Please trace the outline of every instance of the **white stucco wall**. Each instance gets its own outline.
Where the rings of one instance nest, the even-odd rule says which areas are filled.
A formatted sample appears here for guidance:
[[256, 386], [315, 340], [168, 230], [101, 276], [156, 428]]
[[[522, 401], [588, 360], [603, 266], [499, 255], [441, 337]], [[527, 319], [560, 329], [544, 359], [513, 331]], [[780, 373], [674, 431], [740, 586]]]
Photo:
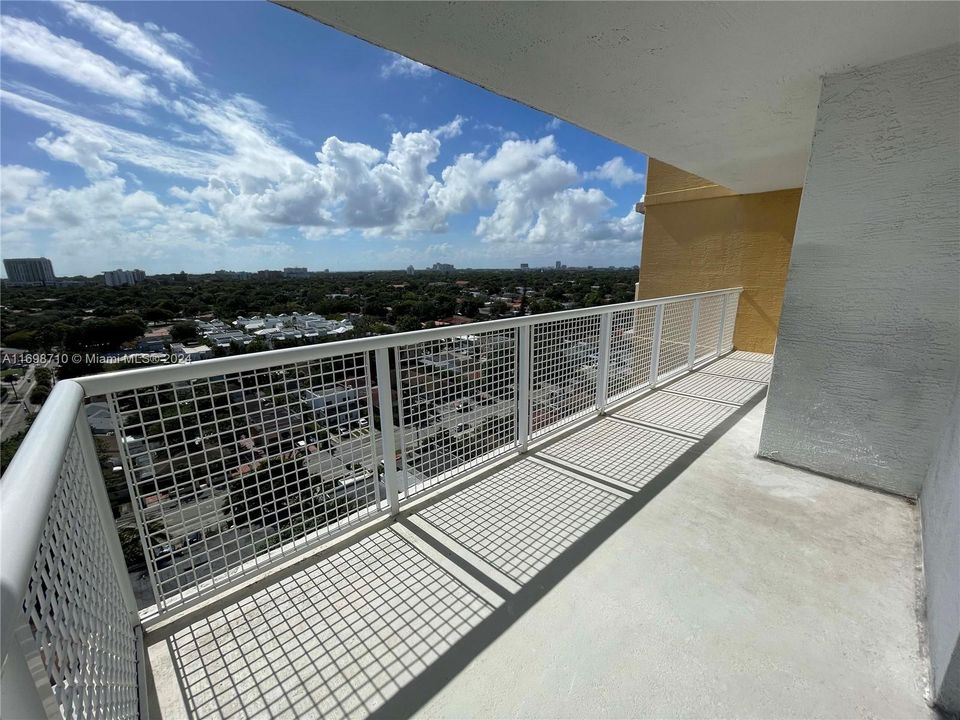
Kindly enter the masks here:
[[960, 715], [960, 396], [960, 376], [954, 387], [954, 404], [936, 454], [923, 485], [920, 498], [926, 602], [927, 630], [934, 700], [944, 709]]
[[960, 47], [954, 46], [825, 78], [794, 241], [759, 454], [824, 473], [908, 496], [918, 495], [951, 406], [951, 387], [960, 354], [960, 95]]

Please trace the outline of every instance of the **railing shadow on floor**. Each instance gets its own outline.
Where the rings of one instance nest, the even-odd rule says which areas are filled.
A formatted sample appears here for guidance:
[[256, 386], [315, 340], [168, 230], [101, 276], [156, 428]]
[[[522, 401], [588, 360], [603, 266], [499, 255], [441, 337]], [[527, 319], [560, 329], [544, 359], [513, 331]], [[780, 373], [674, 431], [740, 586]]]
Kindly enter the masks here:
[[[147, 640], [167, 644], [188, 716], [194, 720], [252, 717], [354, 717], [391, 718], [411, 716], [623, 525], [632, 518], [765, 397], [765, 390], [730, 403], [688, 438], [663, 433], [661, 443], [642, 443], [650, 430], [630, 421], [629, 407], [667, 393], [674, 383], [549, 440], [529, 453], [477, 477], [473, 482], [396, 524], [384, 527], [320, 559], [313, 557], [242, 596], [236, 595], [166, 629], [164, 637]], [[627, 435], [619, 451], [629, 470], [652, 461], [654, 470], [642, 476], [613, 472], [613, 464], [589, 473], [603, 454], [588, 444], [579, 459], [568, 451], [586, 433], [609, 434], [617, 429]], [[700, 385], [728, 387], [724, 377], [704, 378]]]
[[456, 581], [389, 528], [366, 537], [329, 559], [193, 623], [167, 639], [189, 716], [196, 719], [253, 717], [347, 717], [367, 714], [444, 653], [494, 610], [489, 604]]

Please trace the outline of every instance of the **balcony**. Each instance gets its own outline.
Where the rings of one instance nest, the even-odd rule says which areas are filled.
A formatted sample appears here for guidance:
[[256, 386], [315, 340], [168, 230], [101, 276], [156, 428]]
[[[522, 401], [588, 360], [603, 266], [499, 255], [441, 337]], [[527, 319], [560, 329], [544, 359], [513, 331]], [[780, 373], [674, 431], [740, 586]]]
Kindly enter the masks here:
[[[286, 717], [766, 716], [925, 717], [925, 671], [916, 619], [916, 508], [905, 501], [754, 458], [772, 358], [732, 349], [737, 289], [471, 325], [345, 342], [59, 382], [3, 481], [4, 715], [195, 718]], [[106, 401], [132, 504], [132, 521], [113, 520], [101, 473], [106, 440], [94, 439], [84, 420], [83, 401]], [[116, 526], [136, 531], [144, 566], [128, 574]]]

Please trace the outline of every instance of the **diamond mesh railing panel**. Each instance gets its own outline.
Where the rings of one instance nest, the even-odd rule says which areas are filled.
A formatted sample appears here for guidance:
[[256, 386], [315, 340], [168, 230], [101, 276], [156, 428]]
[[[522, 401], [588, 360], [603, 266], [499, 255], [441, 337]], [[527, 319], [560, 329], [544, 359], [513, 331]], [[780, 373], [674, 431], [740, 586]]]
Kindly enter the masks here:
[[689, 355], [693, 300], [684, 300], [668, 303], [664, 306], [658, 366], [658, 379], [665, 377], [674, 373], [687, 365]]
[[397, 449], [406, 483], [405, 496], [410, 497], [516, 447], [518, 410], [517, 395], [518, 329], [512, 329], [421, 342], [397, 347], [395, 372], [399, 421]]
[[655, 306], [612, 312], [610, 348], [608, 363], [608, 378], [607, 389], [608, 401], [616, 400], [641, 389], [649, 384], [654, 324], [656, 312]]
[[353, 353], [123, 391], [109, 396], [137, 525], [143, 539], [145, 559], [161, 609], [177, 605], [199, 590], [219, 587], [344, 529], [383, 512], [385, 493], [380, 476], [379, 435], [373, 405], [371, 357], [366, 353]]
[[36, 659], [44, 666], [56, 702], [64, 718], [138, 718], [137, 637], [121, 591], [90, 483], [100, 478], [89, 478], [78, 440], [75, 433], [69, 443], [23, 602], [24, 619], [36, 645]]
[[598, 359], [600, 348], [600, 314], [537, 323], [531, 327], [530, 428], [532, 438], [540, 436], [558, 426], [585, 415], [595, 409]]

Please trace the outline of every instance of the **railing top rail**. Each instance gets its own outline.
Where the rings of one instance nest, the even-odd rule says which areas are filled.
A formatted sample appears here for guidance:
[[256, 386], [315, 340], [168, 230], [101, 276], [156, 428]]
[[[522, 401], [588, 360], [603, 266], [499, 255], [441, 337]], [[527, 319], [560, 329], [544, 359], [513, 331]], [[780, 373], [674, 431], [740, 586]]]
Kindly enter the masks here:
[[546, 322], [633, 309], [690, 299], [742, 292], [742, 286], [723, 289], [556, 312], [479, 322], [466, 325], [437, 328], [342, 341], [178, 364], [105, 373], [76, 379], [87, 397], [107, 394], [167, 383], [187, 381], [287, 364], [312, 361], [354, 353], [369, 352], [379, 349], [481, 333], [493, 332]]
[[23, 596], [32, 573], [45, 524], [84, 395], [83, 389], [76, 381], [64, 380], [56, 384], [0, 481], [0, 540], [3, 550], [3, 562], [0, 568], [0, 627], [2, 631], [0, 638], [0, 656], [6, 657], [12, 632], [19, 624]]

